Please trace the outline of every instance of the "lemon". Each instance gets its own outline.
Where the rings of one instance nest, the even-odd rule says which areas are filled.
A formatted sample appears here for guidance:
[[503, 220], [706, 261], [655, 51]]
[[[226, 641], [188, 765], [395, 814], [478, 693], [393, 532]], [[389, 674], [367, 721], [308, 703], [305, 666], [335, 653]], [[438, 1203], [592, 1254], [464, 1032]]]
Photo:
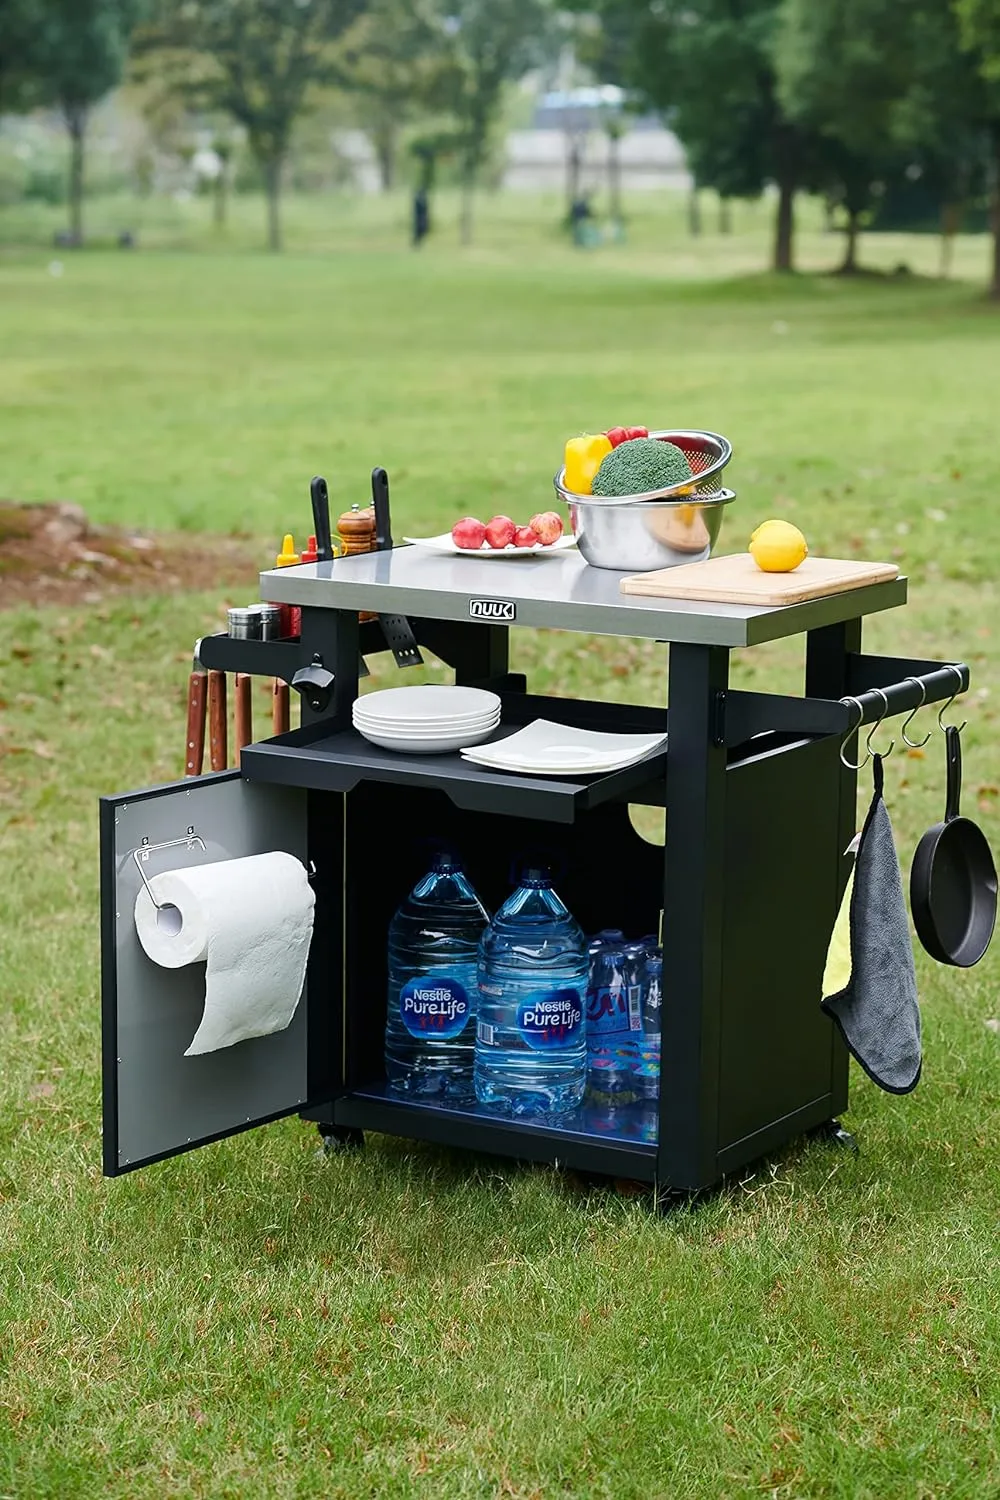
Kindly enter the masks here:
[[790, 523], [779, 519], [771, 519], [758, 526], [752, 534], [749, 549], [759, 568], [766, 572], [790, 572], [799, 566], [808, 554], [808, 548], [805, 538], [800, 530]]

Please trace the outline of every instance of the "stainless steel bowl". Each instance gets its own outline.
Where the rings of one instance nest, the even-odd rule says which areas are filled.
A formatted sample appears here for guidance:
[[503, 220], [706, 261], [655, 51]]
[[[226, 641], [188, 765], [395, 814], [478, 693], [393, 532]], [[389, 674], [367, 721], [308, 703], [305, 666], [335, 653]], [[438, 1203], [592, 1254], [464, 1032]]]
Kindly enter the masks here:
[[588, 564], [600, 568], [618, 571], [642, 572], [700, 561], [709, 557], [719, 535], [725, 506], [736, 497], [732, 490], [716, 490], [711, 497], [697, 497], [634, 504], [631, 497], [622, 500], [574, 498], [568, 500], [572, 527], [579, 549]]
[[[692, 470], [692, 478], [664, 489], [620, 498], [630, 504], [681, 497], [690, 494], [713, 496], [721, 493], [719, 486], [721, 473], [732, 457], [732, 446], [726, 438], [718, 434], [699, 430], [665, 430], [650, 431], [650, 438], [669, 440], [684, 451]], [[564, 488], [564, 467], [554, 478], [554, 489], [567, 506], [579, 499], [597, 502], [600, 497], [582, 497]]]

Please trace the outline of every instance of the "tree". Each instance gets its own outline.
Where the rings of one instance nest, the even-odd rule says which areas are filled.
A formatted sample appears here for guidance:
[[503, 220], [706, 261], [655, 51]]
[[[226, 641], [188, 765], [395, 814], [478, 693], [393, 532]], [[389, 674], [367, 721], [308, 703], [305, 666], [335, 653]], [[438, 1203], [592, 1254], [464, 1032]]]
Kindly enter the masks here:
[[432, 110], [450, 64], [450, 40], [442, 17], [428, 0], [373, 0], [370, 8], [352, 34], [344, 55], [345, 87], [356, 95], [360, 117], [377, 155], [382, 189], [387, 192], [394, 186], [400, 135], [419, 113]]
[[20, 112], [33, 106], [40, 88], [38, 38], [41, 17], [39, 0], [0, 0], [0, 114]]
[[912, 79], [914, 52], [907, 22], [922, 0], [826, 0], [819, 6], [811, 0], [785, 0], [776, 47], [780, 100], [790, 119], [818, 134], [824, 143], [823, 168], [835, 200], [844, 209], [846, 242], [842, 272], [855, 272], [858, 234], [877, 179], [899, 168], [900, 146], [895, 123], [901, 101]]
[[957, 0], [957, 12], [962, 40], [973, 59], [977, 74], [986, 86], [989, 142], [991, 161], [990, 225], [993, 238], [992, 266], [989, 291], [991, 298], [1000, 301], [1000, 0]]
[[280, 193], [282, 172], [295, 123], [316, 86], [340, 80], [343, 71], [333, 48], [365, 10], [365, 0], [157, 0], [152, 23], [140, 38], [144, 70], [156, 69], [164, 87], [180, 93], [192, 106], [228, 114], [245, 128], [248, 145], [261, 171], [267, 196], [269, 248], [281, 249]]
[[461, 140], [460, 153], [462, 190], [461, 237], [465, 244], [471, 241], [474, 188], [487, 156], [489, 139], [500, 112], [505, 85], [518, 79], [547, 56], [554, 33], [554, 15], [548, 0], [442, 0], [452, 44], [453, 63], [446, 80], [442, 78], [442, 100], [457, 120]]
[[758, 196], [770, 182], [778, 189], [772, 264], [776, 272], [793, 269], [794, 198], [799, 188], [813, 185], [815, 145], [810, 133], [789, 120], [778, 98], [774, 51], [781, 0], [598, 0], [604, 40], [594, 61], [604, 74], [636, 90], [644, 101], [659, 112], [683, 142], [696, 187], [714, 187], [722, 197]]
[[[85, 149], [86, 132], [91, 108], [119, 82], [123, 72], [131, 33], [141, 13], [141, 0], [42, 0], [29, 8], [20, 0], [14, 0], [13, 9], [33, 14], [34, 26], [28, 49], [31, 77], [28, 87], [31, 103], [53, 102], [61, 112], [71, 143], [69, 174], [70, 241], [74, 245], [82, 244]], [[5, 13], [10, 0], [3, 0]]]

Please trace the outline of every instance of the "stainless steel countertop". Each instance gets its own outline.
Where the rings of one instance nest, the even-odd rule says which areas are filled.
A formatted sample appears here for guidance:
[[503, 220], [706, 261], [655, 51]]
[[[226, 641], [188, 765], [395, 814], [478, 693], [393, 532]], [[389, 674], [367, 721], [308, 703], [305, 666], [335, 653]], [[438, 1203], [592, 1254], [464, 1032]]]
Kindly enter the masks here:
[[502, 561], [438, 555], [410, 546], [264, 572], [259, 576], [263, 600], [313, 607], [401, 614], [422, 618], [468, 622], [473, 616], [471, 601], [504, 601], [515, 608], [512, 625], [730, 647], [748, 646], [896, 607], [906, 602], [907, 582], [904, 578], [789, 607], [772, 608], [626, 596], [619, 592], [620, 574], [590, 567], [575, 550]]

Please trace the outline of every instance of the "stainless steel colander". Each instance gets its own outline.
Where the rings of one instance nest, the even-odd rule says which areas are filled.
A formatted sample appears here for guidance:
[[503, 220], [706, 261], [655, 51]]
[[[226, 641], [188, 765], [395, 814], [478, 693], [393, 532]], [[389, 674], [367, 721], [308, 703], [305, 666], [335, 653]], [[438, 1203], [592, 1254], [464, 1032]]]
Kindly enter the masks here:
[[[623, 501], [637, 503], [660, 500], [679, 499], [689, 496], [711, 498], [720, 492], [720, 477], [732, 455], [732, 445], [725, 437], [711, 432], [695, 430], [659, 430], [648, 433], [651, 438], [669, 440], [685, 453], [692, 470], [693, 478], [660, 490], [623, 497], [615, 497], [613, 503], [620, 505]], [[590, 495], [581, 497], [566, 489], [563, 483], [565, 471], [563, 467], [554, 478], [554, 489], [567, 506], [584, 499], [590, 505], [599, 505], [604, 497]]]

